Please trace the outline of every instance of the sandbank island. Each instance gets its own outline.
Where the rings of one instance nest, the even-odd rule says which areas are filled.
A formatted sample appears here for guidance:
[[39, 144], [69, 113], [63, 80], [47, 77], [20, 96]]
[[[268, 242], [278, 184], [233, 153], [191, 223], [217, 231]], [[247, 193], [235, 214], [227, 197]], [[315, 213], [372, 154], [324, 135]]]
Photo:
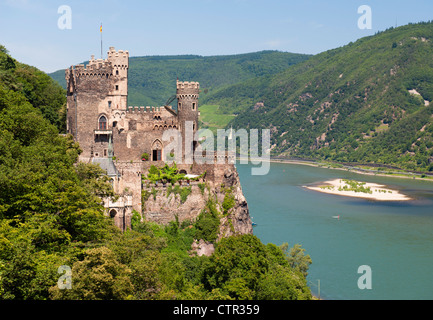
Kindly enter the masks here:
[[376, 184], [344, 179], [336, 179], [334, 180], [326, 181], [316, 186], [305, 186], [307, 189], [325, 193], [343, 196], [356, 197], [382, 201], [407, 201], [412, 199], [396, 190], [392, 190], [383, 185]]

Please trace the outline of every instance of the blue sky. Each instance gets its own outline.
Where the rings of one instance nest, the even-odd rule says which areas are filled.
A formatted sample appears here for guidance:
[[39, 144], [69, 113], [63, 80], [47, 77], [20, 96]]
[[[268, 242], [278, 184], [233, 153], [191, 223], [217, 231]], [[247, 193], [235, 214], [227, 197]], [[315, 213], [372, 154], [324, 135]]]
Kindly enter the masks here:
[[[396, 25], [433, 20], [433, 0], [415, 0], [411, 1], [389, 0], [363, 1], [353, 0], [310, 0], [302, 1], [280, 0], [165, 0], [154, 1], [102, 0], [48, 1], [16, 0], [0, 0], [0, 44], [5, 45], [13, 57], [20, 61], [37, 67], [46, 72], [52, 72], [89, 59], [91, 54], [100, 57], [100, 40], [99, 25], [103, 23], [103, 54], [111, 46], [129, 51], [131, 56], [192, 54], [205, 55], [218, 55], [244, 53], [265, 50], [275, 50], [314, 54], [342, 46], [350, 42]], [[358, 8], [363, 4], [372, 8], [372, 29], [362, 30], [358, 28]], [[71, 17], [72, 28], [62, 30], [58, 28], [59, 13], [58, 8], [62, 5], [68, 5], [72, 11]]]

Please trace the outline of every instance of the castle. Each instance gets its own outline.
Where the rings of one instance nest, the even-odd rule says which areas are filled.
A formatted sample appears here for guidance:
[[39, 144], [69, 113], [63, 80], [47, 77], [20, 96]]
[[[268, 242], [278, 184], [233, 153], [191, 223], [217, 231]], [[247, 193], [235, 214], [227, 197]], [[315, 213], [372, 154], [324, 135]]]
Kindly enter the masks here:
[[[145, 216], [142, 207], [142, 176], [146, 176], [151, 164], [161, 168], [165, 163], [164, 150], [170, 143], [163, 140], [164, 131], [171, 129], [179, 131], [182, 138], [182, 161], [189, 150], [194, 151], [198, 145], [197, 139], [187, 140], [186, 133], [191, 124], [193, 137], [198, 130], [199, 109], [198, 102], [200, 87], [198, 82], [186, 82], [176, 81], [176, 109], [169, 105], [157, 107], [127, 106], [128, 84], [129, 52], [110, 47], [106, 59], [95, 59], [93, 55], [88, 64], [72, 66], [64, 72], [67, 85], [67, 131], [79, 144], [82, 150], [78, 161], [98, 164], [106, 171], [111, 180], [114, 190], [121, 197], [114, 202], [107, 198], [103, 201], [109, 215], [114, 219], [117, 226], [123, 230], [130, 226], [133, 209]], [[181, 161], [176, 165], [182, 173], [196, 176], [205, 174], [204, 180], [216, 185], [222, 182], [226, 169], [235, 170], [233, 157], [226, 153], [223, 160], [213, 163], [185, 163]], [[210, 155], [216, 159], [217, 155]]]

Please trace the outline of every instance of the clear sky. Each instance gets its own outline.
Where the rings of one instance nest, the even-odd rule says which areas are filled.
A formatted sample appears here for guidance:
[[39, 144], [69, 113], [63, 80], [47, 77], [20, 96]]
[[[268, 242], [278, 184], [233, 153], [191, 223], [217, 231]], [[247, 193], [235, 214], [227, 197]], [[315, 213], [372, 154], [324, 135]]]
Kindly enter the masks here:
[[[191, 54], [206, 55], [220, 55], [272, 50], [314, 54], [342, 46], [358, 39], [397, 25], [433, 20], [433, 0], [402, 1], [398, 0], [305, 0], [301, 1], [283, 0], [156, 0], [152, 1], [118, 0], [48, 0], [0, 0], [0, 43], [8, 49], [13, 57], [20, 61], [37, 67], [46, 72], [52, 72], [89, 59], [91, 54], [100, 57], [100, 28], [101, 21], [103, 26], [103, 48], [104, 56], [109, 46], [130, 51], [130, 56]], [[358, 19], [363, 15], [358, 13], [360, 5], [369, 5], [372, 11], [372, 29], [358, 29]], [[62, 4], [71, 7], [71, 29], [59, 29], [58, 21], [63, 15], [57, 11]]]

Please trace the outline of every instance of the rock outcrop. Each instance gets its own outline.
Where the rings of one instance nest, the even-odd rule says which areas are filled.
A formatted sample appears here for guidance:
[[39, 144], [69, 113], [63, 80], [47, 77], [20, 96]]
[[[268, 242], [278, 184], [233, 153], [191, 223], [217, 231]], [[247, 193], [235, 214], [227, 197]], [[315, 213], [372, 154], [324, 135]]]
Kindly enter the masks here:
[[[143, 190], [142, 204], [143, 216], [146, 220], [156, 222], [160, 224], [167, 224], [177, 218], [179, 222], [188, 221], [194, 222], [210, 200], [214, 201], [219, 212], [220, 223], [217, 241], [224, 237], [228, 237], [237, 234], [252, 234], [253, 230], [247, 202], [243, 194], [237, 170], [234, 166], [227, 166], [221, 180], [223, 182], [217, 184], [213, 181], [206, 181], [193, 182], [188, 185], [178, 185], [174, 186], [168, 185], [147, 185]], [[199, 247], [204, 248], [204, 243], [197, 242], [196, 248], [199, 253]], [[205, 254], [213, 250], [204, 250]]]
[[191, 246], [192, 250], [192, 254], [196, 254], [199, 256], [204, 256], [202, 255], [208, 256], [212, 255], [215, 250], [214, 244], [213, 243], [205, 242], [204, 240], [200, 239], [199, 241], [195, 240]]
[[[224, 173], [224, 177], [223, 181], [225, 188], [231, 188], [233, 196], [234, 196], [235, 204], [231, 209], [227, 217], [223, 217], [221, 223], [219, 239], [223, 237], [227, 237], [236, 234], [252, 234], [253, 232], [251, 219], [249, 213], [248, 205], [245, 197], [243, 194], [239, 178], [238, 172], [234, 169], [227, 169]], [[221, 204], [224, 200], [224, 199], [220, 202]]]

